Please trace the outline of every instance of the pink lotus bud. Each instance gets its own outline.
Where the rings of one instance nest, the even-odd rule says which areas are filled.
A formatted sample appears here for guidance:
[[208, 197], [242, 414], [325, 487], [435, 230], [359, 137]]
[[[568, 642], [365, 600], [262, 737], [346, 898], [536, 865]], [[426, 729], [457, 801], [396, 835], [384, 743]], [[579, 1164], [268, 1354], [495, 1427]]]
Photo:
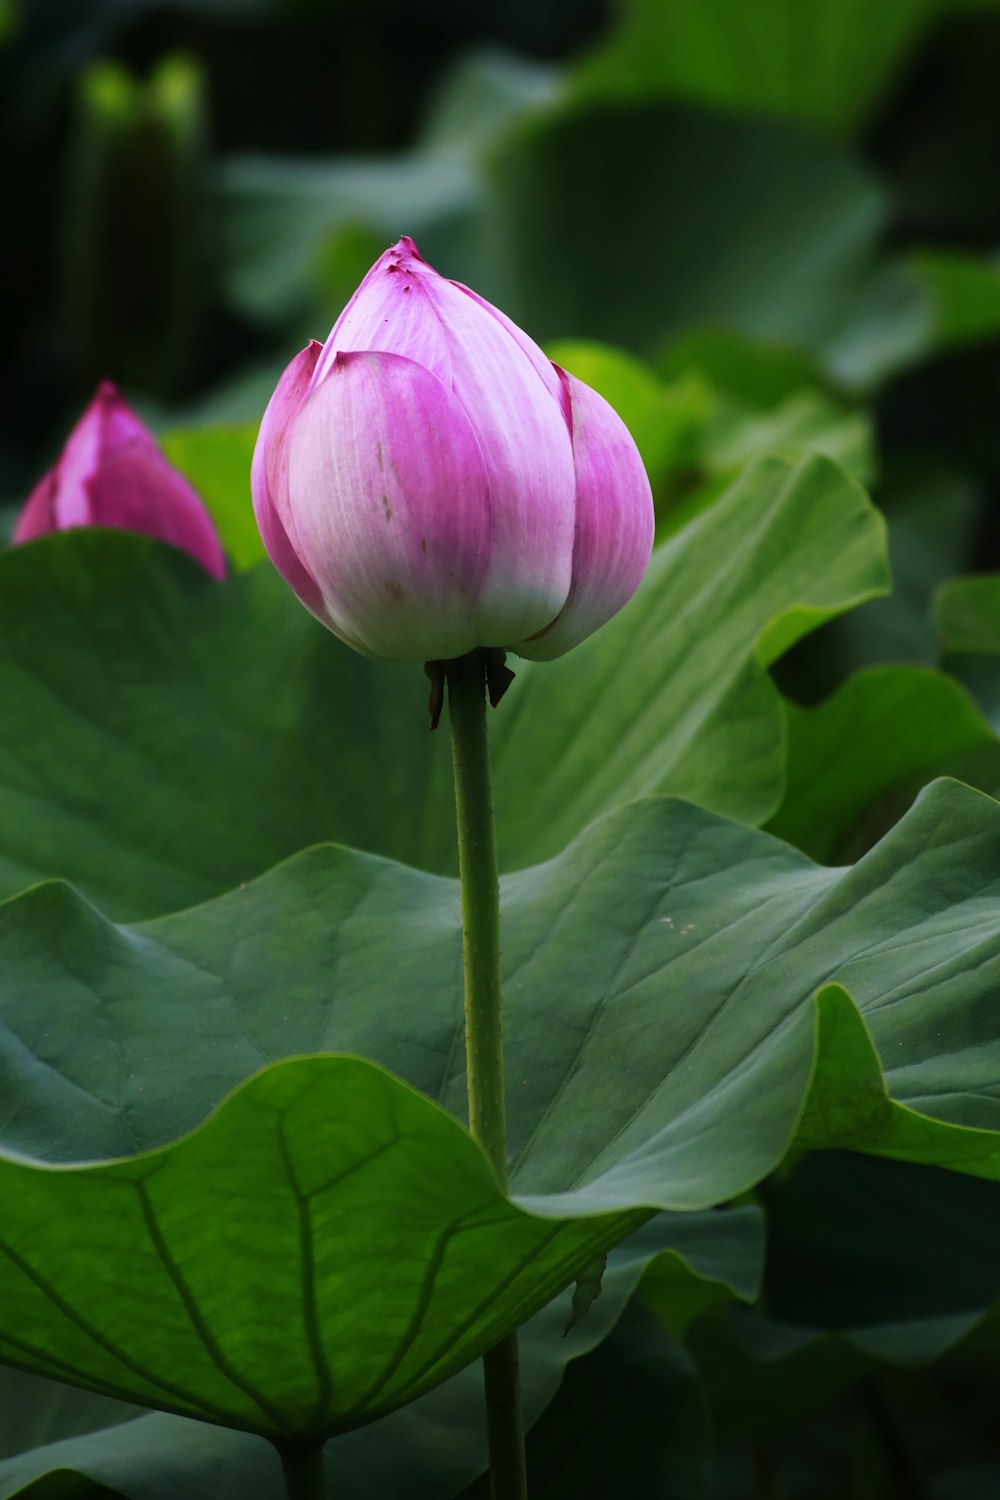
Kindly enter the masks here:
[[346, 643], [371, 656], [398, 661], [448, 660], [482, 645], [545, 660], [564, 654], [607, 620], [631, 597], [646, 569], [653, 541], [653, 497], [637, 449], [621, 420], [601, 396], [551, 364], [531, 340], [496, 309], [467, 288], [438, 276], [405, 237], [375, 263], [321, 347], [314, 342], [290, 363], [265, 412], [253, 460], [252, 485], [255, 516], [272, 561], [306, 606]]
[[145, 534], [188, 552], [213, 576], [220, 579], [225, 575], [224, 552], [207, 511], [191, 485], [163, 456], [150, 432], [126, 404], [113, 384], [104, 380], [69, 437], [54, 467], [39, 481], [17, 519], [11, 540], [17, 545], [50, 532], [85, 526], [99, 526]]

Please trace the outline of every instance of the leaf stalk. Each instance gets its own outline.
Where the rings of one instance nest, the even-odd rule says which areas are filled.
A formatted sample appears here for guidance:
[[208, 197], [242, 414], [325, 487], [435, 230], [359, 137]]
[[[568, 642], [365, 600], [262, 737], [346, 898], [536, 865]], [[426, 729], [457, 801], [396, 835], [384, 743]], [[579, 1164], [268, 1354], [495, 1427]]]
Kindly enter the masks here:
[[288, 1500], [327, 1500], [328, 1493], [323, 1462], [323, 1442], [310, 1444], [276, 1445], [279, 1454]]

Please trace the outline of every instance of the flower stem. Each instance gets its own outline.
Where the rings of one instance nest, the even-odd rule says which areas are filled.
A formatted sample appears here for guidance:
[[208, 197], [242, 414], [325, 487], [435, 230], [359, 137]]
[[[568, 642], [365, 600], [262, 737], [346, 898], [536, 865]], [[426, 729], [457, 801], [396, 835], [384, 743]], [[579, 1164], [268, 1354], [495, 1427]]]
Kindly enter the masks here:
[[[478, 651], [451, 666], [448, 677], [462, 904], [467, 1074], [470, 1132], [490, 1157], [499, 1184], [506, 1191], [507, 1172], [499, 895], [492, 789], [486, 719], [486, 655]], [[483, 1356], [492, 1500], [525, 1500], [527, 1493], [523, 1422], [516, 1334], [511, 1334]]]
[[327, 1500], [328, 1491], [326, 1484], [323, 1461], [323, 1443], [288, 1446], [277, 1445], [287, 1494], [289, 1500]]

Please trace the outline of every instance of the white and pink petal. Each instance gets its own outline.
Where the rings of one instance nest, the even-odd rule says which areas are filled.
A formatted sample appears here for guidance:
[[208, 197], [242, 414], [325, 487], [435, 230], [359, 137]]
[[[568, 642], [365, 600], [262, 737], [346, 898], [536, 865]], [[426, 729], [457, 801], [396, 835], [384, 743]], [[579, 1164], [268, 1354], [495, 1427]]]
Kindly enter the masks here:
[[277, 508], [289, 538], [322, 593], [326, 614], [339, 631], [360, 641], [370, 654], [392, 660], [417, 661], [462, 655], [476, 646], [479, 598], [491, 557], [491, 499], [489, 479], [477, 434], [456, 397], [436, 376], [412, 360], [386, 352], [357, 352], [338, 355], [295, 419], [288, 438], [288, 492], [295, 500]]
[[549, 661], [567, 652], [609, 620], [632, 597], [648, 566], [654, 535], [654, 511], [649, 481], [634, 441], [624, 423], [602, 396], [574, 377], [560, 371], [570, 405], [576, 480], [576, 522], [571, 586], [565, 604], [548, 628], [512, 647], [521, 657]]

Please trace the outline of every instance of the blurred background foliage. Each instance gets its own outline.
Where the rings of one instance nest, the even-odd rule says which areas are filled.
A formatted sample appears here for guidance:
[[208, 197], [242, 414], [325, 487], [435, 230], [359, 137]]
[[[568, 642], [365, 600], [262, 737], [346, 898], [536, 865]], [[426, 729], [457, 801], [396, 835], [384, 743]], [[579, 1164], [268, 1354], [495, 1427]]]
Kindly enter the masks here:
[[1000, 5], [986, 0], [602, 0], [87, 0], [7, 0], [0, 58], [7, 205], [2, 492], [12, 502], [25, 491], [102, 374], [117, 381], [160, 422], [255, 421], [278, 368], [307, 336], [323, 336], [361, 273], [387, 241], [409, 231], [440, 270], [482, 288], [543, 342], [563, 341], [638, 427], [665, 508], [759, 449], [820, 447], [870, 480], [914, 456], [940, 464], [944, 491], [958, 469], [978, 490], [962, 565], [984, 560], [967, 549], [990, 545], [1000, 446], [995, 418], [1000, 317], [997, 65], [1000, 54]]
[[[713, 501], [743, 462], [760, 454], [828, 453], [871, 489], [887, 516], [896, 590], [811, 635], [774, 669], [788, 702], [789, 788], [797, 794], [829, 773], [831, 741], [846, 765], [862, 726], [873, 790], [896, 746], [915, 779], [951, 765], [991, 791], [1000, 785], [1000, 751], [971, 704], [935, 675], [879, 676], [885, 663], [946, 664], [1000, 729], [1000, 498], [1000, 0], [374, 0], [0, 0], [0, 120], [5, 199], [0, 499], [6, 522], [55, 454], [99, 377], [112, 377], [161, 433], [169, 456], [203, 489], [238, 569], [260, 558], [245, 480], [259, 415], [285, 362], [310, 337], [323, 337], [358, 280], [385, 244], [408, 232], [438, 269], [495, 299], [558, 359], [604, 392], [631, 425], [653, 479], [661, 536]], [[723, 1446], [714, 1495], [967, 1496], [996, 1492], [997, 1245], [980, 1231], [995, 1200], [981, 1185], [882, 1162], [861, 1175], [826, 1157], [794, 1168], [770, 1188], [771, 1247], [763, 1311], [710, 1306], [686, 1333], [704, 1407]], [[790, 796], [771, 826], [826, 859], [863, 849], [906, 805], [905, 784], [836, 847], [812, 828], [805, 796]], [[634, 1340], [593, 1357], [592, 1389], [612, 1391], [646, 1346]], [[871, 1287], [899, 1292], [892, 1326], [872, 1328]], [[689, 1490], [705, 1493], [699, 1447]], [[836, 1238], [861, 1222], [864, 1246]], [[541, 1439], [558, 1445], [558, 1409]], [[887, 1220], [884, 1235], [866, 1234], [873, 1214]], [[840, 689], [815, 719], [806, 709]]]
[[171, 453], [206, 491], [238, 565], [260, 556], [235, 480], [278, 371], [308, 337], [323, 336], [364, 270], [387, 243], [409, 232], [440, 271], [475, 285], [608, 396], [635, 430], [654, 482], [662, 535], [709, 502], [744, 461], [763, 452], [827, 452], [865, 482], [891, 518], [896, 591], [807, 641], [779, 669], [783, 687], [804, 703], [823, 698], [860, 664], [937, 658], [930, 597], [946, 577], [999, 564], [1000, 204], [995, 168], [1000, 156], [1000, 3], [990, 0], [474, 0], [6, 0], [0, 37], [0, 116], [7, 205], [0, 487], [7, 523], [101, 377], [109, 375], [167, 438]]

